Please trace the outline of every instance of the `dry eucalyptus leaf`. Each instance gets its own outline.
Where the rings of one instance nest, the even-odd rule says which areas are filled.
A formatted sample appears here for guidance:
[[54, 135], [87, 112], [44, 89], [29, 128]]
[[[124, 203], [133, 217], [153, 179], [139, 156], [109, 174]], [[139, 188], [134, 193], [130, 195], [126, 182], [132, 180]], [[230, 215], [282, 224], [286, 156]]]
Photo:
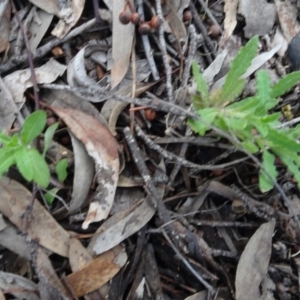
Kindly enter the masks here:
[[222, 44], [224, 45], [227, 40], [232, 34], [235, 28], [237, 23], [236, 16], [237, 12], [237, 8], [239, 0], [224, 0], [225, 3], [224, 8], [225, 18], [224, 23], [224, 27], [225, 33], [223, 37]]
[[119, 170], [119, 164], [118, 145], [116, 141], [105, 126], [104, 126], [95, 118], [80, 111], [72, 109], [65, 109], [54, 107], [50, 108], [63, 120], [75, 137], [79, 139], [84, 145], [89, 155], [94, 159], [95, 165], [96, 177], [98, 185], [95, 195], [94, 200], [90, 205], [87, 217], [82, 226], [85, 230], [91, 222], [97, 222], [107, 218], [113, 203], [118, 180]]
[[35, 12], [35, 16], [29, 26], [28, 31], [30, 32], [30, 36], [28, 40], [30, 49], [32, 51], [34, 51], [37, 47], [41, 41], [48, 29], [53, 19], [54, 15], [46, 12], [42, 10], [38, 10]]
[[53, 35], [59, 38], [63, 38], [76, 24], [81, 16], [85, 4], [85, 0], [72, 0], [71, 3], [72, 15], [66, 19], [60, 19], [60, 20], [51, 33]]
[[237, 267], [235, 284], [236, 290], [236, 300], [246, 300], [261, 299], [260, 290], [260, 285], [265, 276], [267, 272], [270, 258], [271, 254], [272, 242], [272, 238], [275, 226], [275, 220], [273, 220], [260, 226], [251, 238], [245, 248], [241, 256]]
[[300, 32], [300, 28], [299, 24], [297, 20], [297, 8], [289, 1], [287, 1], [275, 0], [276, 10], [277, 8], [277, 13], [281, 28], [283, 34], [289, 43], [290, 43], [293, 38]]
[[86, 294], [98, 289], [115, 276], [119, 271], [125, 264], [127, 260], [127, 255], [124, 248], [122, 246], [118, 246], [113, 249], [104, 253], [92, 261], [84, 267], [78, 271], [67, 276], [68, 283], [72, 288], [78, 297], [84, 296]]
[[15, 299], [34, 300], [38, 300], [42, 299], [38, 296], [38, 287], [35, 283], [30, 280], [18, 275], [6, 272], [0, 271], [0, 288], [4, 291], [8, 290], [10, 294], [18, 298]]
[[[33, 86], [31, 78], [31, 72], [29, 68], [20, 71], [16, 71], [6, 76], [3, 80], [5, 84], [10, 91], [12, 95], [15, 102], [21, 106], [22, 106], [25, 100], [24, 95], [25, 90]], [[67, 67], [53, 59], [51, 59], [45, 64], [35, 69], [35, 73], [37, 82], [39, 84], [47, 83], [51, 83], [56, 80], [60, 76], [62, 76], [65, 71]]]
[[260, 35], [261, 36], [269, 33], [273, 26], [275, 22], [276, 14], [276, 9], [274, 3], [269, 3], [265, 0], [239, 0], [239, 7], [238, 12], [243, 15], [244, 15], [246, 23], [244, 30], [245, 35], [247, 38], [251, 38], [256, 35]]
[[8, 48], [9, 44], [9, 34], [11, 22], [10, 23], [11, 13], [11, 8], [10, 1], [8, 0], [2, 0], [0, 3], [0, 53], [4, 51]]
[[[124, 25], [119, 21], [119, 14], [123, 11], [124, 7], [124, 0], [113, 0], [113, 6], [112, 13], [113, 11], [112, 38], [112, 61], [113, 63], [111, 71], [111, 88], [116, 87], [121, 81], [124, 77], [127, 72], [129, 65], [132, 48], [134, 32], [135, 26], [131, 23]], [[130, 1], [132, 5], [134, 1]]]
[[[68, 257], [69, 241], [69, 234], [63, 229], [43, 206], [36, 200], [34, 203], [33, 209], [31, 213], [31, 219], [28, 223], [26, 234], [33, 240], [37, 241], [42, 246], [64, 257]], [[5, 177], [0, 180], [0, 192], [2, 200], [0, 203], [0, 212], [4, 215], [16, 226], [22, 231], [23, 226], [23, 215], [27, 206], [31, 203], [32, 195], [26, 188], [16, 181]]]

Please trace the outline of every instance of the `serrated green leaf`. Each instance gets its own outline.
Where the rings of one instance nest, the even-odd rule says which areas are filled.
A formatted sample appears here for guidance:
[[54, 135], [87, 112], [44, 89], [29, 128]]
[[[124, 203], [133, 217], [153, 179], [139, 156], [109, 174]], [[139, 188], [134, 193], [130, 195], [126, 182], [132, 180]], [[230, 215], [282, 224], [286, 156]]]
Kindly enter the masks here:
[[0, 131], [0, 143], [4, 144], [5, 145], [9, 143], [11, 139], [11, 137]]
[[59, 124], [58, 122], [53, 124], [49, 127], [48, 127], [44, 135], [44, 142], [43, 157], [45, 157], [45, 155], [48, 150], [50, 146], [55, 132]]
[[250, 141], [251, 140], [247, 140], [242, 142], [241, 141], [242, 146], [248, 151], [253, 154], [257, 153], [259, 150], [259, 149], [256, 144]]
[[237, 112], [237, 113], [241, 112], [246, 114], [250, 114], [255, 111], [258, 107], [259, 106], [259, 102], [256, 97], [250, 97], [234, 103], [227, 106], [226, 108], [228, 111], [232, 111], [233, 113]]
[[258, 121], [253, 124], [258, 131], [264, 138], [268, 135], [269, 131], [269, 126], [266, 124], [262, 123], [259, 121]]
[[44, 196], [48, 204], [52, 205], [53, 202], [56, 197], [57, 192], [61, 189], [58, 188], [53, 188], [49, 190], [48, 191]]
[[43, 157], [36, 149], [33, 148], [28, 151], [34, 172], [33, 179], [37, 184], [45, 188], [49, 185], [50, 179], [50, 173], [49, 168], [44, 158]]
[[254, 36], [244, 47], [243, 46], [233, 61], [229, 71], [226, 77], [225, 83], [221, 93], [221, 97], [222, 101], [228, 101], [230, 102], [234, 100], [237, 95], [236, 92], [232, 94], [232, 91], [237, 91], [236, 86], [241, 77], [247, 70], [250, 67], [251, 63], [257, 52], [258, 46], [258, 36]]
[[20, 136], [22, 143], [26, 145], [30, 144], [37, 136], [41, 134], [46, 124], [46, 120], [47, 116], [45, 111], [41, 110], [39, 110], [34, 112], [26, 118], [25, 122], [24, 122]]
[[257, 73], [256, 79], [257, 81], [257, 94], [256, 96], [258, 100], [262, 103], [267, 103], [271, 98], [271, 92], [272, 92], [270, 84], [270, 79], [268, 73], [264, 70], [259, 70]]
[[286, 75], [286, 76], [278, 81], [272, 88], [272, 97], [275, 98], [279, 97], [286, 93], [288, 91], [295, 85], [300, 81], [300, 71], [296, 71]]
[[294, 140], [295, 139], [299, 138], [300, 134], [300, 124], [298, 125], [297, 126], [293, 128], [288, 128], [290, 129], [286, 130], [286, 134], [292, 139]]
[[246, 83], [246, 80], [244, 79], [240, 79], [236, 80], [234, 85], [230, 87], [230, 91], [229, 89], [224, 91], [224, 88], [222, 91], [217, 103], [218, 105], [222, 104], [226, 104], [231, 102], [233, 101], [240, 95], [244, 88]]
[[209, 105], [208, 104], [208, 99], [209, 95], [208, 92], [208, 88], [205, 80], [196, 63], [197, 62], [192, 62], [192, 65], [193, 77], [196, 83], [198, 92], [201, 94], [203, 102], [204, 102], [205, 106]]
[[300, 151], [300, 144], [295, 141], [292, 139], [287, 135], [283, 133], [278, 130], [271, 128], [269, 128], [267, 137], [269, 145], [272, 149], [275, 148], [279, 148], [286, 149], [292, 152], [296, 152], [296, 153]]
[[193, 119], [188, 119], [187, 123], [191, 128], [195, 133], [196, 131], [199, 135], [203, 136], [206, 132], [206, 131], [210, 130], [210, 127], [206, 125], [204, 125], [201, 121]]
[[65, 159], [60, 160], [57, 164], [55, 168], [57, 176], [58, 176], [58, 180], [61, 182], [62, 182], [66, 179], [67, 175], [67, 170], [68, 164], [67, 159], [63, 158]]
[[6, 148], [14, 149], [19, 147], [20, 146], [19, 137], [19, 136], [16, 132], [11, 138], [9, 142], [7, 143]]
[[227, 125], [231, 130], [236, 131], [243, 131], [247, 125], [247, 122], [248, 120], [244, 118], [245, 119], [230, 117], [232, 118], [224, 118], [224, 119], [227, 124]]
[[14, 151], [10, 149], [5, 148], [1, 148], [0, 151], [0, 178], [6, 172], [7, 172], [10, 167], [15, 164]]
[[32, 163], [31, 158], [32, 157], [28, 155], [28, 151], [25, 145], [21, 145], [18, 149], [15, 150], [15, 159], [17, 167], [22, 176], [29, 182], [31, 182], [33, 179], [34, 172]]
[[274, 164], [275, 160], [275, 156], [265, 149], [263, 152], [262, 159], [262, 165], [264, 169], [265, 170], [261, 170], [259, 177], [259, 187], [262, 192], [267, 192], [273, 188], [274, 184], [266, 174], [266, 171], [269, 175], [275, 182], [277, 177], [278, 173]]

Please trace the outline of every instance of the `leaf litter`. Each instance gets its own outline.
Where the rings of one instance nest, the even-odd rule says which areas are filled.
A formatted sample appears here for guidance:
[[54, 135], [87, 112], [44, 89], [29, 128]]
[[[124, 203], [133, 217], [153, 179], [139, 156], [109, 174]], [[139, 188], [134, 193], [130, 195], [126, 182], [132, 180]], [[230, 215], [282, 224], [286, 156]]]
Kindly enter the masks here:
[[[286, 198], [275, 188], [263, 194], [259, 188], [259, 165], [211, 130], [204, 136], [194, 135], [186, 126], [186, 117], [196, 116], [190, 106], [192, 99], [199, 96], [190, 72], [191, 61], [197, 61], [210, 89], [217, 98], [219, 88], [223, 87], [232, 60], [243, 45], [255, 35], [259, 35], [259, 52], [241, 78], [247, 82], [244, 95], [251, 98], [255, 93], [257, 72], [261, 69], [267, 70], [275, 82], [291, 70], [284, 48], [299, 34], [299, 5], [297, 1], [213, 1], [126, 1], [122, 0], [106, 1], [32, 1], [28, 3], [18, 2], [3, 1], [0, 7], [0, 48], [1, 56], [0, 123], [1, 131], [10, 135], [21, 131], [24, 119], [33, 112], [37, 102], [47, 114], [47, 128], [58, 121], [57, 129], [45, 155], [51, 174], [51, 183], [46, 189], [27, 182], [13, 165], [0, 181], [1, 206], [0, 233], [1, 254], [7, 263], [1, 262], [0, 283], [0, 298], [35, 299], [299, 299], [299, 248], [300, 238], [298, 220], [299, 192], [295, 180], [279, 159], [274, 161], [279, 184]], [[299, 117], [298, 86], [289, 93], [282, 95], [273, 113], [282, 112], [281, 119], [293, 121]], [[131, 17], [136, 11], [141, 15], [137, 22], [120, 23], [119, 15], [123, 10]], [[55, 175], [56, 166], [62, 158], [67, 158], [66, 178]], [[42, 134], [32, 145], [40, 152], [46, 138]], [[147, 35], [140, 34], [142, 25], [148, 29]], [[53, 192], [51, 204], [46, 196], [49, 191]], [[153, 22], [160, 18], [158, 25]]]

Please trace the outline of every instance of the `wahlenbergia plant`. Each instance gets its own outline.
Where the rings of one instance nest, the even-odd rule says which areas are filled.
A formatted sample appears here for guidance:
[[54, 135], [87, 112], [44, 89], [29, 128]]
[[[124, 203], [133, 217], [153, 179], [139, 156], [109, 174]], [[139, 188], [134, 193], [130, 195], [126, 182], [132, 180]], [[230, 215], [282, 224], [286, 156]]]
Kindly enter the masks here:
[[194, 131], [202, 135], [211, 129], [210, 124], [236, 138], [239, 142], [237, 147], [241, 146], [249, 152], [253, 154], [262, 153], [262, 169], [259, 176], [259, 187], [262, 192], [266, 192], [272, 189], [278, 173], [274, 164], [276, 156], [280, 158], [297, 181], [300, 188], [300, 158], [298, 154], [300, 151], [300, 145], [297, 140], [300, 133], [300, 125], [292, 128], [283, 125], [280, 120], [280, 112], [270, 112], [278, 103], [278, 98], [291, 89], [300, 79], [300, 71], [294, 72], [287, 75], [272, 86], [268, 74], [265, 70], [258, 71], [256, 77], [256, 86], [257, 90], [255, 96], [235, 101], [237, 97], [241, 94], [246, 84], [246, 80], [240, 77], [247, 71], [257, 53], [259, 42], [258, 37], [254, 37], [241, 49], [233, 61], [222, 89], [209, 93], [208, 87], [202, 74], [201, 74], [197, 65], [193, 63], [192, 67], [194, 79], [197, 85], [198, 94], [193, 97], [193, 105], [196, 111], [200, 116], [199, 120], [189, 118], [188, 123]]

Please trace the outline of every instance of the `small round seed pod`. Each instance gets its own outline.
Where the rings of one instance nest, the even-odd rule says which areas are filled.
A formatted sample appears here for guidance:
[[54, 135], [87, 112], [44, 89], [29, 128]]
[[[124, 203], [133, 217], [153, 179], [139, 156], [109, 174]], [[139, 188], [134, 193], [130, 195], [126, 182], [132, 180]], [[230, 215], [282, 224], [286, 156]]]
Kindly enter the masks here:
[[135, 24], [135, 25], [139, 24], [139, 23], [141, 19], [141, 17], [139, 13], [135, 12], [133, 14], [132, 12], [130, 19], [131, 23]]
[[149, 121], [153, 121], [156, 117], [156, 112], [153, 110], [149, 108], [150, 109], [146, 109], [145, 112], [145, 118]]
[[221, 29], [218, 25], [214, 24], [210, 26], [208, 31], [208, 35], [210, 35], [212, 37], [218, 37], [221, 33]]
[[153, 16], [150, 21], [149, 23], [152, 29], [157, 30], [158, 30], [161, 25], [161, 21], [159, 17], [157, 16]]
[[126, 25], [130, 23], [131, 19], [131, 13], [123, 10], [119, 15], [119, 20], [122, 24]]
[[151, 33], [151, 27], [149, 23], [147, 22], [143, 22], [145, 23], [141, 23], [139, 26], [139, 29], [138, 30], [141, 35], [146, 35]]
[[182, 20], [184, 21], [182, 22], [191, 22], [192, 18], [192, 14], [190, 10], [186, 10], [183, 14]]

